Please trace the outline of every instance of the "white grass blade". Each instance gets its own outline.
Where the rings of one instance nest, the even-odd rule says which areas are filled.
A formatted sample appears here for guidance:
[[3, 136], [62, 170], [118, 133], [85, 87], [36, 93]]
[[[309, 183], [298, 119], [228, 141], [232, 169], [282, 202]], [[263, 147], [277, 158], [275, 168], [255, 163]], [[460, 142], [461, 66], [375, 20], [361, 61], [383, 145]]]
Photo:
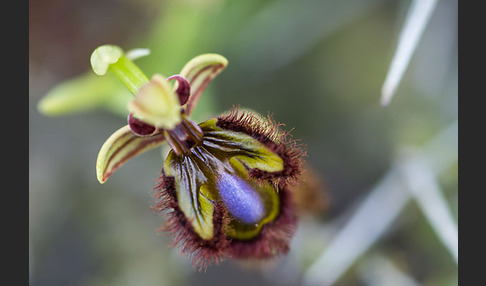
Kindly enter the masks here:
[[[365, 199], [358, 208], [352, 217], [334, 238], [322, 254], [314, 263], [305, 274], [305, 285], [331, 285], [337, 281], [362, 254], [367, 251], [372, 244], [381, 237], [398, 215], [411, 197], [396, 181], [395, 170], [391, 169], [387, 174]], [[372, 220], [373, 224], [365, 223]]]
[[458, 229], [457, 224], [454, 219], [447, 202], [443, 195], [435, 176], [426, 162], [422, 158], [418, 156], [402, 163], [402, 171], [406, 179], [405, 181], [409, 190], [416, 200], [420, 208], [443, 244], [449, 251], [453, 257], [456, 263], [458, 263]]
[[437, 0], [414, 0], [407, 15], [404, 26], [399, 37], [397, 48], [391, 63], [389, 70], [382, 88], [382, 93], [381, 102], [382, 106], [387, 106], [393, 97], [413, 54], [434, 9], [437, 3]]
[[[335, 236], [324, 251], [308, 269], [304, 274], [304, 285], [331, 285], [338, 281], [345, 272], [389, 229], [408, 201], [412, 197], [412, 193], [406, 189], [407, 185], [402, 176], [403, 160], [398, 160], [358, 207], [346, 224]], [[439, 173], [444, 171], [457, 161], [457, 152], [454, 152], [457, 147], [454, 140], [457, 136], [457, 122], [455, 122], [448, 128], [420, 150], [422, 157], [430, 160], [431, 166], [436, 166], [439, 161], [441, 166], [434, 171]], [[422, 190], [430, 187], [430, 181], [420, 180], [415, 188]], [[440, 218], [436, 218], [434, 213], [434, 223], [444, 224], [443, 214], [439, 214]], [[454, 232], [448, 229], [445, 235], [449, 237]], [[448, 243], [455, 244], [454, 241]]]
[[398, 268], [390, 259], [381, 255], [374, 255], [368, 259], [367, 258], [367, 262], [362, 265], [359, 270], [364, 282], [366, 285], [373, 286], [386, 286], [390, 285], [397, 286], [419, 286], [420, 284], [411, 277]]

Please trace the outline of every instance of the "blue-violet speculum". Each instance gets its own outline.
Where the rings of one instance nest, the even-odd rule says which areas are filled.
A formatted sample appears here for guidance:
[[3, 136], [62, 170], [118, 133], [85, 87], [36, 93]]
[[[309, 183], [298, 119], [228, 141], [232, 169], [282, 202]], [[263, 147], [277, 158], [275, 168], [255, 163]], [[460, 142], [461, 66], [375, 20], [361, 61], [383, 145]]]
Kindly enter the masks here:
[[[295, 230], [296, 220], [292, 189], [302, 171], [304, 148], [293, 140], [288, 133], [279, 130], [280, 124], [253, 112], [233, 108], [230, 112], [197, 124], [189, 118], [198, 99], [208, 83], [226, 67], [228, 61], [218, 54], [206, 54], [195, 57], [185, 65], [180, 74], [166, 78], [156, 74], [149, 80], [118, 46], [106, 45], [96, 49], [91, 56], [91, 62], [94, 72], [101, 75], [109, 71], [115, 74], [135, 96], [128, 104], [128, 124], [117, 131], [105, 142], [100, 151], [97, 162], [97, 178], [103, 184], [113, 172], [130, 159], [141, 153], [167, 143], [171, 149], [163, 165], [159, 182], [154, 188], [155, 204], [152, 208], [167, 217], [164, 229], [172, 233], [175, 243], [185, 253], [190, 254], [195, 265], [205, 269], [211, 262], [218, 262], [225, 258], [246, 259], [269, 259], [288, 252], [291, 239]], [[174, 86], [169, 85], [169, 81], [175, 81]]]

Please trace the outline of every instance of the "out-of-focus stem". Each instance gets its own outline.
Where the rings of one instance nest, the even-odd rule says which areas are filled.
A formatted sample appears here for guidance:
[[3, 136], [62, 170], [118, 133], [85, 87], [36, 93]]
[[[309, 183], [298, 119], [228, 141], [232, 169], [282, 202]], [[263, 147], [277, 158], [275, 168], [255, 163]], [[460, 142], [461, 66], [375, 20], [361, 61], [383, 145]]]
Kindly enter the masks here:
[[110, 65], [108, 70], [114, 74], [129, 90], [132, 94], [136, 94], [136, 93], [140, 87], [149, 81], [145, 75], [132, 61], [127, 59], [124, 55], [118, 59], [118, 61]]

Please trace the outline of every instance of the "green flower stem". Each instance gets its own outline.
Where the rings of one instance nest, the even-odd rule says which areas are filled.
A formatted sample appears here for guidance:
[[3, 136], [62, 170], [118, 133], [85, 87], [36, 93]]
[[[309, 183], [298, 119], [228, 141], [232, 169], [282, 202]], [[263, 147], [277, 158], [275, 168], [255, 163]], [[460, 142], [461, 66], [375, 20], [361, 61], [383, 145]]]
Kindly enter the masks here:
[[132, 94], [136, 94], [140, 87], [145, 84], [149, 82], [148, 78], [146, 76], [132, 61], [128, 59], [124, 56], [123, 56], [118, 59], [118, 61], [110, 65], [108, 70], [114, 74], [129, 90]]
[[94, 50], [91, 56], [91, 65], [94, 72], [99, 75], [104, 75], [109, 70], [127, 87], [132, 94], [136, 94], [140, 87], [149, 81], [145, 74], [128, 58], [120, 47], [113, 45], [102, 45]]

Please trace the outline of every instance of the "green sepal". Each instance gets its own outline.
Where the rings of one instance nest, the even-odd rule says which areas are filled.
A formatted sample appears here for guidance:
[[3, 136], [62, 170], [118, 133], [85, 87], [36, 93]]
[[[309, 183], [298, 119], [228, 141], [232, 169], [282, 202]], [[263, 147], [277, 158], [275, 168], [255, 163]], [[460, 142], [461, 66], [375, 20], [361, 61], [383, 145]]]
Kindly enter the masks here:
[[96, 170], [97, 178], [100, 183], [104, 183], [114, 172], [130, 159], [142, 153], [159, 146], [165, 142], [165, 137], [161, 134], [148, 137], [140, 137], [134, 134], [128, 125], [121, 128], [111, 135], [105, 142], [101, 148], [98, 155], [96, 165]]
[[[180, 73], [180, 75], [186, 78], [191, 87], [191, 94], [187, 102], [183, 107], [186, 111], [186, 114], [190, 115], [199, 98], [206, 87], [228, 64], [228, 60], [224, 57], [218, 54], [208, 53], [210, 54], [204, 54], [197, 56], [186, 63]], [[177, 84], [173, 87], [177, 89]]]
[[60, 116], [69, 114], [85, 112], [99, 108], [104, 108], [121, 116], [126, 117], [126, 103], [134, 97], [113, 77], [100, 77], [90, 72], [60, 83], [50, 90], [38, 103], [38, 111], [43, 114], [49, 116]]

